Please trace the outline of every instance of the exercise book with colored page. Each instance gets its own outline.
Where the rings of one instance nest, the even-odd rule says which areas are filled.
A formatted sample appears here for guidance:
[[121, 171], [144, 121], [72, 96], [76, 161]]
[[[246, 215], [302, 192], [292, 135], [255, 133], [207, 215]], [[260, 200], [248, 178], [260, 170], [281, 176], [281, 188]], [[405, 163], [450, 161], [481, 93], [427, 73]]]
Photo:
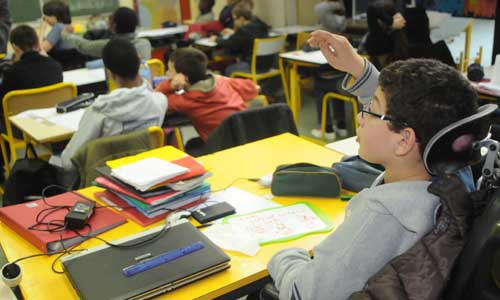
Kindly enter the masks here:
[[311, 204], [303, 202], [300, 202], [292, 205], [270, 208], [246, 214], [240, 215], [229, 216], [223, 219], [222, 223], [234, 225], [244, 229], [244, 231], [248, 233], [249, 237], [259, 241], [260, 245], [277, 242], [283, 242], [299, 238], [309, 234], [327, 232], [333, 229], [333, 225], [327, 215], [319, 209]]

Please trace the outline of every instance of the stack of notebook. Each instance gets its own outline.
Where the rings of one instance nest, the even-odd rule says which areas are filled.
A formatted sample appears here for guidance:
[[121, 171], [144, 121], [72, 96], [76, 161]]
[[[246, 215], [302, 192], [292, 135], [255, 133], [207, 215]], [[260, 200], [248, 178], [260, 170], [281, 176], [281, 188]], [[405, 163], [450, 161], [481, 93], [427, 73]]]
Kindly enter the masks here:
[[141, 225], [146, 226], [163, 218], [173, 210], [186, 209], [197, 206], [209, 197], [210, 185], [204, 181], [210, 174], [203, 165], [190, 156], [172, 147], [168, 146], [140, 154], [108, 162], [106, 166], [97, 169], [101, 176], [95, 179], [97, 184], [107, 189], [103, 192], [95, 193], [98, 198], [113, 205], [131, 207], [135, 209], [124, 208], [120, 211]]

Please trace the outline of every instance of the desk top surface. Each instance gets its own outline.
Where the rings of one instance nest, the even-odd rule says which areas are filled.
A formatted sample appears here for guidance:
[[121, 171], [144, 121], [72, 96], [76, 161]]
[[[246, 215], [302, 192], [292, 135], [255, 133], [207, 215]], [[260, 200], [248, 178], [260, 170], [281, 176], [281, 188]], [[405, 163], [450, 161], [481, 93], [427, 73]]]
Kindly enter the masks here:
[[63, 82], [73, 83], [78, 86], [102, 82], [106, 82], [106, 78], [104, 68], [89, 69], [85, 68], [82, 68], [63, 72]]
[[320, 50], [313, 51], [309, 52], [306, 52], [302, 50], [295, 50], [297, 51], [293, 51], [282, 53], [281, 52], [280, 57], [288, 60], [320, 65], [326, 64], [328, 63], [325, 57]]
[[[286, 163], [305, 162], [327, 165], [340, 160], [341, 154], [289, 134], [280, 135], [198, 158], [208, 166], [214, 175], [207, 180], [211, 183], [213, 191], [224, 188], [233, 183], [237, 187], [260, 196], [271, 193], [268, 188], [262, 188], [258, 183], [241, 180], [233, 182], [238, 178], [260, 177], [273, 171], [278, 165]], [[273, 254], [282, 249], [292, 247], [311, 249], [326, 237], [329, 233], [309, 235], [299, 239], [283, 243], [276, 243], [262, 246], [255, 258], [234, 252], [226, 251], [231, 258], [231, 267], [227, 270], [218, 273], [158, 297], [157, 299], [213, 299], [267, 276], [267, 264]], [[52, 272], [50, 266], [55, 257], [35, 257], [20, 263], [23, 273], [21, 288], [26, 299], [34, 300], [63, 299], [79, 299], [66, 275], [59, 275]], [[275, 197], [274, 201], [283, 204], [291, 204], [302, 201], [308, 201], [324, 211], [332, 220], [336, 228], [343, 221], [346, 202], [336, 199], [297, 197]], [[0, 223], [0, 242], [9, 261], [39, 252], [36, 248], [13, 232], [9, 227]], [[141, 226], [130, 220], [126, 223], [99, 236], [109, 241], [144, 230]], [[95, 187], [79, 190], [87, 196], [93, 198], [93, 193], [102, 189]], [[103, 243], [94, 239], [84, 242], [80, 247], [87, 248]]]
[[137, 32], [137, 36], [139, 37], [146, 38], [160, 38], [169, 37], [178, 34], [184, 33], [188, 31], [188, 26], [186, 25], [180, 25], [176, 27], [162, 28], [147, 30], [141, 30]]
[[271, 31], [281, 34], [285, 34], [292, 35], [297, 34], [300, 32], [310, 32], [320, 28], [319, 26], [313, 26], [295, 25], [291, 25], [289, 26], [282, 27], [276, 28], [272, 28]]
[[39, 120], [27, 117], [12, 116], [8, 118], [15, 126], [25, 133], [32, 139], [39, 143], [57, 142], [67, 140], [73, 135], [75, 131], [57, 124], [55, 124], [45, 120]]
[[201, 46], [208, 47], [212, 48], [217, 47], [217, 42], [213, 41], [211, 41], [209, 37], [205, 37], [207, 38], [203, 38], [196, 40], [195, 44]]

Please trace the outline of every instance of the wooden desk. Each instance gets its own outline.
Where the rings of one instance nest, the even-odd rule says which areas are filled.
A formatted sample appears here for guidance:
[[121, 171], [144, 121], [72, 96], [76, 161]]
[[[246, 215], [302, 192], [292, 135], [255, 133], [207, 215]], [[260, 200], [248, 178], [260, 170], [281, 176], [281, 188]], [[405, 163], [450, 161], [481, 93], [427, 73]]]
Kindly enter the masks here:
[[8, 119], [26, 135], [30, 138], [24, 140], [28, 143], [31, 139], [37, 143], [50, 143], [62, 141], [67, 140], [71, 138], [75, 131], [72, 129], [66, 128], [56, 124], [51, 123], [47, 121], [43, 121], [37, 120], [30, 118], [25, 118], [13, 116]]
[[299, 101], [300, 97], [300, 89], [298, 85], [300, 78], [298, 71], [299, 66], [313, 67], [317, 67], [328, 63], [326, 59], [320, 50], [308, 52], [305, 52], [301, 50], [297, 50], [280, 54], [280, 60], [286, 60], [289, 67], [284, 69], [289, 69], [288, 83], [289, 92], [287, 93], [289, 96], [288, 102], [293, 114], [295, 122], [298, 123], [298, 114], [300, 109], [300, 105]]
[[[212, 185], [213, 190], [224, 188], [231, 184], [236, 178], [249, 177], [259, 177], [272, 172], [277, 165], [286, 163], [307, 162], [324, 165], [330, 165], [341, 158], [340, 154], [290, 134], [281, 135], [226, 150], [199, 158], [204, 163], [211, 167], [212, 176], [208, 180]], [[212, 299], [243, 287], [267, 276], [267, 264], [273, 254], [282, 249], [290, 247], [302, 247], [310, 250], [329, 234], [315, 234], [285, 243], [277, 243], [263, 246], [255, 257], [248, 256], [234, 252], [226, 251], [231, 258], [231, 268], [158, 297], [157, 299], [181, 300], [186, 299]], [[79, 299], [67, 276], [53, 273], [50, 266], [55, 257], [38, 257], [20, 262], [23, 273], [21, 288], [25, 298], [30, 300]], [[9, 261], [39, 252], [36, 248], [13, 232], [10, 228], [0, 222], [0, 242]], [[343, 220], [346, 202], [335, 199], [296, 197], [277, 197], [273, 200], [282, 204], [291, 204], [305, 200], [310, 202], [325, 212], [332, 220], [336, 228]], [[144, 228], [129, 220], [127, 223], [99, 236], [109, 241], [144, 230]], [[254, 182], [240, 180], [235, 182], [234, 186], [259, 195], [270, 194], [269, 188], [263, 188]], [[92, 239], [82, 244], [81, 248], [89, 248], [101, 244], [99, 240]], [[86, 196], [93, 198], [93, 193], [102, 189], [95, 187], [80, 190]], [[98, 269], [95, 276], [99, 276]]]
[[208, 38], [202, 38], [195, 41], [195, 45], [209, 48], [213, 48], [217, 47], [217, 42], [210, 40], [210, 38], [206, 37]]
[[320, 28], [319, 26], [313, 26], [295, 25], [291, 25], [289, 26], [281, 27], [277, 28], [273, 28], [272, 27], [271, 32], [275, 33], [278, 35], [284, 34], [291, 35], [296, 35], [300, 32], [311, 32]]
[[105, 73], [104, 68], [88, 69], [84, 68], [77, 69], [63, 72], [63, 82], [73, 83], [77, 86], [89, 85], [92, 84], [106, 82], [106, 77]]
[[176, 27], [164, 28], [163, 28], [148, 30], [142, 30], [137, 33], [137, 37], [141, 38], [156, 39], [166, 38], [174, 36], [178, 34], [182, 34], [188, 31], [188, 26], [184, 25], [180, 25]]

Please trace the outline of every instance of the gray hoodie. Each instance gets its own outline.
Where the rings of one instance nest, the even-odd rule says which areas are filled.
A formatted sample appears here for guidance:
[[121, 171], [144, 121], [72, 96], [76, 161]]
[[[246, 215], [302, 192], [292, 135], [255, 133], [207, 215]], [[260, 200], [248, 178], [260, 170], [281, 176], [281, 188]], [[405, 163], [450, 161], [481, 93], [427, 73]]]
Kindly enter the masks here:
[[[383, 173], [369, 189], [364, 189], [351, 199], [346, 209], [345, 221], [321, 243], [313, 249], [314, 258], [311, 258], [306, 250], [295, 248], [283, 250], [274, 255], [268, 265], [268, 270], [280, 292], [279, 297], [283, 300], [287, 299], [341, 300], [346, 299], [354, 292], [362, 289], [368, 279], [393, 258], [403, 253], [431, 230], [435, 222], [435, 214], [439, 205], [439, 198], [426, 190], [431, 181], [404, 181], [380, 185]], [[365, 68], [365, 72], [349, 90], [362, 98], [362, 102], [366, 104], [377, 86], [378, 71], [368, 62]]]
[[94, 139], [105, 136], [115, 135], [151, 126], [161, 126], [167, 110], [167, 97], [161, 93], [152, 90], [145, 80], [141, 86], [133, 88], [119, 88], [106, 95], [99, 96], [92, 105], [87, 108], [79, 124], [79, 128], [73, 136], [61, 155], [62, 165], [64, 169], [69, 170], [73, 168], [70, 159], [81, 146]]

